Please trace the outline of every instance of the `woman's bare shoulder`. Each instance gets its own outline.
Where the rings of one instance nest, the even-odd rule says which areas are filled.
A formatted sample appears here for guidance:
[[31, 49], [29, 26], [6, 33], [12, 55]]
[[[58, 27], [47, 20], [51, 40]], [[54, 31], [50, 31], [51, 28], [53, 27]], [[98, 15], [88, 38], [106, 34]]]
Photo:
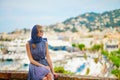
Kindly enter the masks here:
[[26, 44], [26, 46], [29, 46], [29, 41], [27, 41]]
[[45, 42], [46, 45], [48, 45], [48, 42]]

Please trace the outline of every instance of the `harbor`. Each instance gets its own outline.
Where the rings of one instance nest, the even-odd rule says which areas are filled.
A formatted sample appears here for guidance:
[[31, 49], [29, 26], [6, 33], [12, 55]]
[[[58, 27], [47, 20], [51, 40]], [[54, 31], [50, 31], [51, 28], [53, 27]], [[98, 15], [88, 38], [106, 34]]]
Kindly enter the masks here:
[[[115, 78], [115, 76], [111, 74], [110, 69], [113, 68], [113, 65], [107, 60], [105, 56], [104, 56], [99, 52], [92, 52], [85, 50], [86, 51], [82, 51], [78, 49], [74, 48], [66, 42], [61, 40], [52, 40], [47, 42], [51, 43], [49, 45], [49, 53], [51, 57], [53, 64], [54, 67], [58, 67], [60, 66], [64, 67], [64, 69], [73, 73], [75, 74], [73, 75], [82, 75], [98, 77], [104, 77]], [[0, 56], [0, 71], [8, 70], [13, 71], [28, 71], [29, 67], [29, 60], [27, 56], [27, 54], [25, 50], [25, 43], [20, 46], [21, 45], [19, 40], [14, 40], [16, 41], [12, 41], [12, 43], [14, 42], [17, 44], [11, 45], [10, 46], [11, 42], [7, 43], [8, 53], [4, 53], [4, 55], [1, 51]], [[24, 42], [28, 40], [23, 40]], [[61, 42], [65, 44], [63, 44], [59, 43]], [[8, 46], [9, 44], [10, 48]], [[94, 60], [97, 59], [97, 61]], [[58, 45], [55, 45], [56, 44]]]

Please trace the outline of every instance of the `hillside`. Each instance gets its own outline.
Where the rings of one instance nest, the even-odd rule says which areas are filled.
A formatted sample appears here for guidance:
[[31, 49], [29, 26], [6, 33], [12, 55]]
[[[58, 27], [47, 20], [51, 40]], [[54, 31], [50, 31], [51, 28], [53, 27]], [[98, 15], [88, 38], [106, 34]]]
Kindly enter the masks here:
[[69, 18], [64, 21], [60, 23], [58, 23], [54, 25], [50, 25], [50, 29], [51, 28], [57, 32], [61, 32], [65, 31], [70, 30], [73, 32], [78, 31], [80, 27], [85, 27], [91, 30], [99, 29], [101, 30], [107, 27], [120, 27], [120, 9], [115, 9], [117, 10], [102, 12], [104, 13], [96, 13], [92, 12], [83, 14], [81, 15], [77, 15], [79, 16]]

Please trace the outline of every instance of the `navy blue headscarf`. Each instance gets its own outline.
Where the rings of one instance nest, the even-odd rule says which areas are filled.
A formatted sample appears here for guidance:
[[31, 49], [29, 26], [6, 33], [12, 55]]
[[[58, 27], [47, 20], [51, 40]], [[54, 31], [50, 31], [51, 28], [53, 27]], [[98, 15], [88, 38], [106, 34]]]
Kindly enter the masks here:
[[35, 44], [41, 42], [42, 41], [42, 37], [38, 37], [37, 34], [38, 34], [37, 25], [34, 25], [32, 29], [31, 35], [31, 39], [30, 42]]

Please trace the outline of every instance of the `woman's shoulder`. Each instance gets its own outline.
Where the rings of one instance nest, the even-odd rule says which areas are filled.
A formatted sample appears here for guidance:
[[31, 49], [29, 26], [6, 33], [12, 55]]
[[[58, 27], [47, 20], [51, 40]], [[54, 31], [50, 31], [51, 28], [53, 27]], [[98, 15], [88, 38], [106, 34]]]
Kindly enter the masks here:
[[46, 43], [47, 42], [47, 38], [42, 38], [42, 41]]
[[47, 38], [42, 38], [42, 40], [47, 42]]
[[26, 45], [30, 45], [31, 41], [29, 39], [26, 43]]

